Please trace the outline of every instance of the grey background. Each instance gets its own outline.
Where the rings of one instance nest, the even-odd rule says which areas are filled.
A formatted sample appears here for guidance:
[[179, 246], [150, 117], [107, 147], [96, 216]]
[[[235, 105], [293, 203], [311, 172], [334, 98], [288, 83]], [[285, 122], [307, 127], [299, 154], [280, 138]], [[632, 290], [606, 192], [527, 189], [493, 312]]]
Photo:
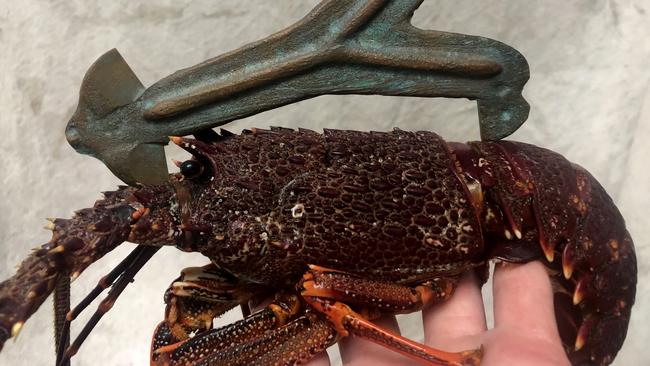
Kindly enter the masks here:
[[[30, 249], [49, 240], [48, 232], [41, 229], [47, 216], [69, 217], [74, 209], [90, 206], [103, 190], [111, 190], [120, 182], [97, 160], [76, 154], [65, 142], [63, 130], [75, 107], [79, 85], [88, 66], [105, 51], [116, 46], [146, 86], [168, 74], [275, 32], [300, 19], [317, 1], [202, 1], [177, 0], [88, 2], [80, 0], [0, 1], [0, 242], [0, 278], [7, 278]], [[427, 0], [415, 15], [415, 25], [425, 28], [481, 35], [504, 41], [520, 50], [530, 62], [532, 77], [525, 94], [532, 107], [531, 118], [511, 139], [537, 144], [557, 151], [591, 171], [606, 188], [623, 213], [636, 244], [640, 273], [637, 299], [627, 339], [616, 365], [650, 365], [646, 344], [650, 336], [650, 305], [648, 225], [650, 136], [650, 0], [560, 0], [530, 1], [508, 0]], [[380, 97], [325, 96], [233, 123], [233, 131], [248, 126], [263, 127], [269, 125], [387, 130], [395, 126], [410, 130], [431, 129], [450, 140], [478, 139], [476, 104], [463, 100], [433, 100]], [[75, 365], [147, 365], [151, 331], [163, 315], [162, 292], [184, 266], [205, 264], [207, 260], [170, 249], [163, 250], [137, 277], [75, 358]], [[0, 357], [0, 365], [53, 364], [51, 306], [47, 302], [27, 323], [16, 343], [9, 341]], [[91, 267], [74, 284], [74, 302], [133, 247], [127, 243]], [[417, 316], [404, 318], [405, 334], [418, 338]], [[237, 314], [228, 314], [223, 322], [230, 322]]]

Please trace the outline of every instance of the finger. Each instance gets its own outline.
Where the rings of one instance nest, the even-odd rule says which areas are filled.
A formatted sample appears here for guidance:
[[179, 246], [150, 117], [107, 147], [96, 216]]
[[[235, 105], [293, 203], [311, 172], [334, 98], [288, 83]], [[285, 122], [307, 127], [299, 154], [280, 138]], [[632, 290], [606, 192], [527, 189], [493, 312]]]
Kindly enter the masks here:
[[[348, 366], [360, 366], [375, 365], [379, 366], [398, 365], [410, 365], [413, 363], [409, 359], [387, 348], [362, 338], [350, 336], [339, 341], [339, 348], [343, 365]], [[386, 316], [372, 322], [382, 328], [397, 334], [401, 334], [395, 316]]]
[[478, 282], [473, 272], [463, 275], [453, 295], [445, 302], [424, 309], [422, 313], [423, 319], [425, 344], [435, 348], [439, 348], [448, 351], [460, 351], [479, 346], [476, 335], [484, 332], [487, 328], [484, 306]]
[[536, 261], [522, 265], [506, 264], [500, 264], [496, 267], [493, 284], [495, 328], [504, 327], [513, 329], [525, 333], [547, 337], [559, 338], [554, 312], [552, 291], [549, 277], [543, 265]]

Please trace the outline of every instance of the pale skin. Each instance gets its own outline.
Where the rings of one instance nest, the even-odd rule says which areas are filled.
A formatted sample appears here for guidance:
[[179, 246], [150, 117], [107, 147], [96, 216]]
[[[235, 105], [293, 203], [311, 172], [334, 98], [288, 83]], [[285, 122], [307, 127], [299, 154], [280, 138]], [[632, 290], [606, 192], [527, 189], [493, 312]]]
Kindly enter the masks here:
[[[447, 351], [460, 351], [484, 346], [484, 353], [481, 366], [513, 365], [546, 366], [570, 365], [562, 347], [555, 320], [551, 285], [546, 271], [540, 262], [532, 262], [524, 265], [502, 264], [496, 266], [493, 283], [494, 313], [494, 327], [488, 331], [486, 322], [485, 311], [478, 282], [474, 276], [470, 274], [464, 276], [452, 297], [444, 303], [423, 310], [424, 344]], [[415, 365], [413, 361], [387, 349], [364, 340], [351, 337], [339, 342], [343, 366], [408, 366]], [[394, 316], [375, 322], [385, 328], [399, 332], [399, 328]], [[306, 366], [330, 366], [330, 361], [326, 353], [308, 362]]]

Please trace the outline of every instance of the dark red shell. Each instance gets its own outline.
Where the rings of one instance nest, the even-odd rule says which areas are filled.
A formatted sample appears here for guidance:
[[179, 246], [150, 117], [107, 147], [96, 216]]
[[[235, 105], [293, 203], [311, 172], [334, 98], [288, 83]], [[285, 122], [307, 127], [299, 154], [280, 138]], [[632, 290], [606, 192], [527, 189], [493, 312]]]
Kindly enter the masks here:
[[635, 294], [637, 270], [633, 244], [621, 216], [608, 195], [590, 174], [553, 152], [535, 146], [513, 142], [445, 143], [436, 133], [395, 131], [388, 133], [327, 130], [322, 134], [306, 130], [273, 129], [248, 131], [239, 136], [214, 134], [202, 140], [176, 139], [181, 146], [192, 153], [202, 168], [199, 177], [172, 176], [170, 185], [125, 188], [109, 193], [92, 208], [78, 211], [72, 219], [53, 221], [54, 238], [24, 261], [15, 276], [0, 284], [0, 348], [13, 328], [25, 321], [50, 294], [57, 276], [78, 273], [126, 239], [151, 246], [176, 245], [182, 250], [203, 252], [221, 270], [237, 277], [238, 282], [271, 291], [293, 289], [310, 264], [346, 271], [367, 280], [381, 280], [412, 285], [433, 279], [458, 277], [462, 272], [482, 267], [492, 258], [515, 262], [542, 260], [549, 268], [554, 285], [556, 311], [560, 333], [573, 364], [608, 365], [623, 344]]
[[[221, 152], [210, 158], [215, 177], [201, 199], [193, 205], [193, 225], [209, 224], [205, 219], [205, 206], [222, 201], [214, 210], [225, 211], [229, 227], [223, 227], [226, 244], [211, 241], [195, 245], [217, 263], [252, 280], [274, 284], [293, 284], [302, 274], [307, 263], [342, 269], [366, 276], [401, 282], [415, 282], [445, 274], [461, 272], [482, 260], [483, 245], [478, 214], [469, 198], [467, 187], [457, 173], [451, 151], [438, 135], [428, 132], [367, 133], [329, 130], [322, 134], [304, 130], [296, 132], [261, 133], [240, 136], [219, 144]], [[253, 265], [252, 258], [256, 261], [263, 251], [263, 265]]]
[[[388, 133], [326, 130], [322, 135], [312, 131], [275, 129], [271, 131], [258, 130], [220, 141], [195, 143], [187, 149], [210, 165], [214, 180], [193, 185], [192, 225], [215, 228], [211, 234], [193, 238], [190, 245], [212, 258], [213, 262], [246, 279], [276, 287], [293, 285], [309, 263], [348, 271], [365, 277], [412, 283], [441, 276], [455, 275], [494, 257], [517, 262], [541, 259], [555, 271], [557, 310], [562, 335], [573, 363], [609, 364], [622, 344], [634, 299], [636, 267], [633, 245], [620, 214], [600, 185], [586, 172], [552, 151], [526, 144], [511, 142], [447, 144], [436, 133], [395, 131]], [[470, 182], [480, 182], [484, 199], [478, 203], [467, 187]], [[575, 352], [577, 336], [585, 345]]]

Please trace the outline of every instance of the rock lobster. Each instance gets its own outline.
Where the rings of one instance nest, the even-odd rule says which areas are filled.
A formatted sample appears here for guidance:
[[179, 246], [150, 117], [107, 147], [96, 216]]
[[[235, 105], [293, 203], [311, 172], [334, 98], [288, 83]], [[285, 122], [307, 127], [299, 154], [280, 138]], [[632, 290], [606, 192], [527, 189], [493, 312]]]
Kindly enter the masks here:
[[[105, 288], [113, 287], [97, 314], [62, 357], [69, 358], [136, 273], [161, 246], [175, 246], [183, 251], [200, 252], [211, 260], [205, 267], [185, 269], [165, 293], [166, 314], [153, 335], [151, 365], [203, 365], [294, 364], [303, 362], [347, 335], [365, 337], [429, 365], [472, 365], [480, 363], [480, 349], [453, 354], [425, 347], [372, 325], [371, 321], [382, 314], [410, 312], [449, 298], [462, 272], [481, 269], [491, 259], [513, 262], [541, 260], [547, 265], [554, 287], [557, 322], [568, 355], [573, 364], [608, 365], [624, 341], [635, 293], [636, 263], [633, 244], [620, 213], [599, 183], [586, 170], [543, 148], [511, 141], [448, 143], [432, 132], [365, 132], [326, 130], [321, 134], [312, 131], [276, 128], [245, 130], [240, 136], [224, 131], [195, 135], [196, 139], [172, 136], [171, 140], [194, 156], [179, 165], [180, 173], [170, 174], [168, 184], [129, 186], [108, 193], [91, 208], [80, 210], [70, 219], [51, 219], [52, 239], [29, 255], [13, 277], [0, 284], [0, 346], [18, 330], [53, 290], [60, 276], [75, 277], [96, 260], [126, 240], [140, 244], [68, 317], [69, 321]], [[231, 308], [262, 296], [273, 296], [272, 304], [236, 323], [212, 330], [212, 320]]]

